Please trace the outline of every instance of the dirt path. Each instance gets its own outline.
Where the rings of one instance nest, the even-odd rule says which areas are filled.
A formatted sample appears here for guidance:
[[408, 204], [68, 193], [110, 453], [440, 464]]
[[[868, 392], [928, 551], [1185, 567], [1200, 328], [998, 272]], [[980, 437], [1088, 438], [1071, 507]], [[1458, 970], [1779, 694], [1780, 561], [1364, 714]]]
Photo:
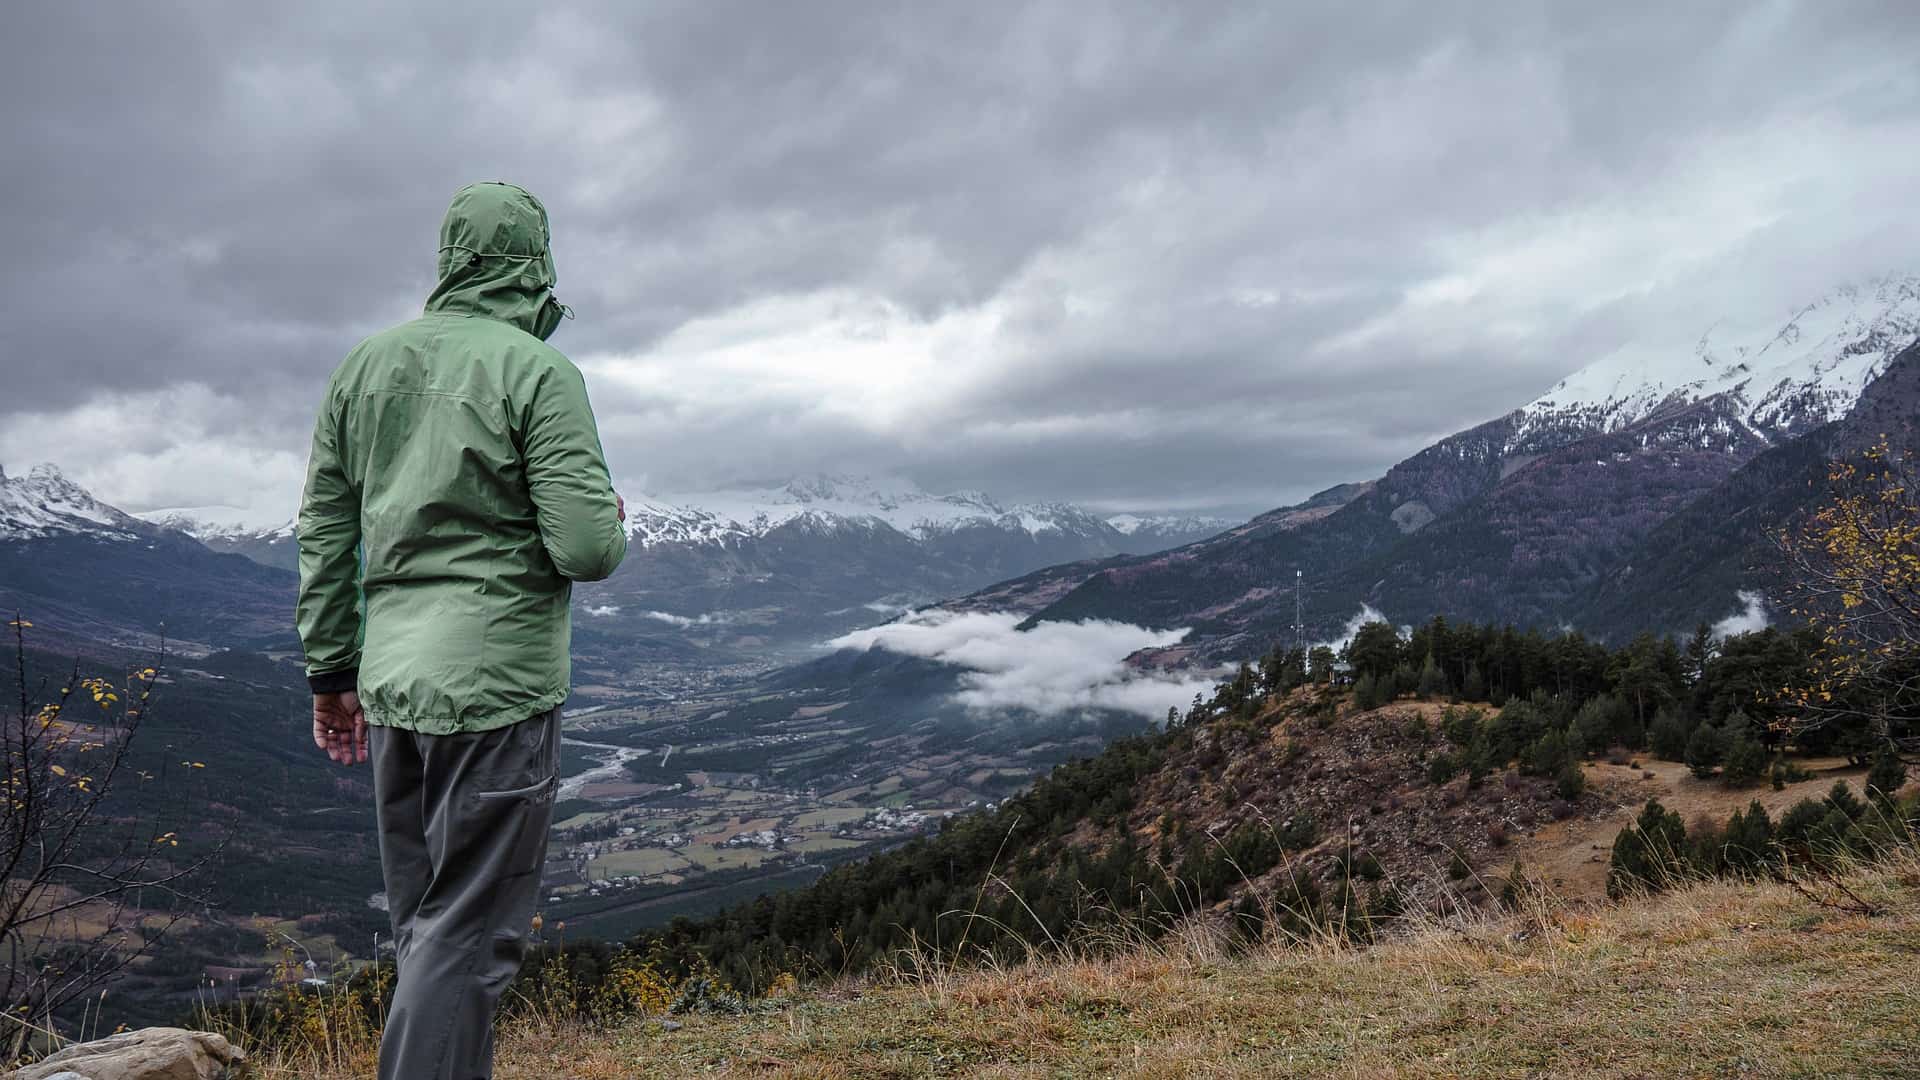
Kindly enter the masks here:
[[1813, 776], [1776, 792], [1768, 782], [1742, 788], [1728, 788], [1717, 780], [1696, 779], [1684, 764], [1641, 757], [1637, 768], [1598, 762], [1585, 765], [1589, 788], [1609, 795], [1619, 806], [1604, 818], [1576, 818], [1549, 824], [1514, 844], [1514, 856], [1521, 865], [1541, 874], [1561, 895], [1571, 899], [1604, 899], [1609, 853], [1619, 831], [1634, 820], [1649, 799], [1656, 798], [1668, 809], [1677, 812], [1690, 828], [1702, 817], [1721, 824], [1757, 799], [1774, 819], [1803, 798], [1823, 796], [1836, 779], [1845, 779], [1858, 793], [1864, 784], [1865, 768], [1849, 767], [1842, 758], [1799, 761]]

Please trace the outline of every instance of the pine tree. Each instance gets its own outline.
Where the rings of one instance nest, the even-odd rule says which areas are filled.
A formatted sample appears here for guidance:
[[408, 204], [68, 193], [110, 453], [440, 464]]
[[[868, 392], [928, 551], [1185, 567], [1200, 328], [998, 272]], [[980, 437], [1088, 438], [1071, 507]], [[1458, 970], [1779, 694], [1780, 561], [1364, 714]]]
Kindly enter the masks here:
[[1868, 796], [1889, 804], [1906, 781], [1906, 765], [1891, 747], [1883, 746], [1876, 755], [1866, 780]]
[[1744, 813], [1736, 812], [1730, 821], [1723, 839], [1724, 858], [1728, 868], [1736, 872], [1751, 872], [1758, 869], [1772, 856], [1773, 826], [1765, 808], [1755, 799]]
[[1733, 737], [1726, 749], [1722, 779], [1729, 786], [1742, 786], [1756, 782], [1764, 775], [1767, 765], [1767, 755], [1764, 747], [1747, 732], [1742, 731]]
[[1569, 801], [1576, 800], [1583, 794], [1586, 788], [1586, 778], [1583, 770], [1577, 761], [1569, 759], [1562, 765], [1556, 778], [1556, 790], [1560, 797]]
[[1420, 697], [1430, 699], [1446, 695], [1449, 689], [1446, 678], [1440, 669], [1433, 654], [1429, 651], [1422, 668], [1418, 680], [1417, 691]]
[[1316, 645], [1309, 650], [1307, 662], [1312, 683], [1325, 684], [1331, 681], [1334, 665], [1337, 658], [1333, 649], [1325, 645]]
[[1617, 897], [1637, 887], [1657, 889], [1665, 887], [1684, 867], [1685, 827], [1678, 814], [1667, 810], [1656, 799], [1648, 802], [1634, 825], [1622, 830], [1613, 844], [1608, 877], [1609, 896]]
[[1370, 674], [1362, 674], [1355, 684], [1354, 697], [1355, 707], [1362, 711], [1370, 711], [1381, 707], [1390, 697], [1390, 689], [1383, 691], [1382, 684], [1391, 682], [1391, 674], [1377, 678]]
[[1607, 697], [1597, 697], [1587, 700], [1576, 713], [1569, 733], [1568, 744], [1573, 753], [1583, 755], [1593, 754], [1605, 749], [1611, 737], [1612, 720]]
[[1663, 759], [1671, 761], [1683, 761], [1690, 734], [1683, 714], [1676, 707], [1667, 707], [1658, 711], [1649, 732], [1650, 745], [1653, 753]]
[[1410, 663], [1403, 661], [1395, 666], [1392, 677], [1391, 687], [1386, 696], [1389, 702], [1403, 695], [1414, 693], [1418, 690], [1420, 676]]
[[1460, 695], [1463, 700], [1477, 702], [1486, 701], [1488, 696], [1487, 682], [1478, 662], [1470, 663], [1462, 684]]
[[1725, 739], [1722, 729], [1710, 723], [1702, 723], [1694, 732], [1687, 744], [1684, 757], [1685, 762], [1695, 776], [1704, 779], [1712, 777], [1725, 756]]

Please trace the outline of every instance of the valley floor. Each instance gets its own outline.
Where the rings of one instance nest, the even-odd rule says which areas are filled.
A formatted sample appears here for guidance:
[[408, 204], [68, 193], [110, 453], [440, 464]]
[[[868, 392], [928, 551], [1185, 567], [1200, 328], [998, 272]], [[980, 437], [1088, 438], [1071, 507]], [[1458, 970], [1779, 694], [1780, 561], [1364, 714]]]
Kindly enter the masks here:
[[1618, 905], [1559, 907], [1543, 902], [1532, 911], [1466, 926], [1432, 927], [1402, 942], [1367, 949], [1285, 948], [1228, 959], [1201, 945], [1154, 947], [1107, 960], [1070, 961], [801, 997], [748, 1017], [690, 1016], [677, 1031], [648, 1020], [613, 1029], [525, 1026], [503, 1034], [497, 1076], [504, 1080], [703, 1076], [851, 1078], [960, 1077], [1913, 1077], [1920, 1071], [1920, 862], [1909, 857], [1851, 876], [1848, 887], [1881, 910], [1870, 917], [1823, 904], [1781, 885], [1716, 882]]

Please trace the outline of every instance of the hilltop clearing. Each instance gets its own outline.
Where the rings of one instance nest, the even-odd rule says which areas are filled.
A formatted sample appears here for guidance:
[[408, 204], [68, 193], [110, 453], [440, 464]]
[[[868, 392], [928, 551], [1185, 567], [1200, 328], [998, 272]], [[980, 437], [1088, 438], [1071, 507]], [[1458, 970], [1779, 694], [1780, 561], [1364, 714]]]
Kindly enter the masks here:
[[[1874, 918], [1826, 908], [1782, 885], [1717, 882], [1589, 911], [1540, 902], [1505, 918], [1430, 924], [1377, 947], [1280, 947], [1229, 958], [1207, 937], [1183, 937], [1101, 958], [1079, 958], [803, 995], [748, 1016], [685, 1015], [676, 1030], [649, 1019], [610, 1028], [528, 1021], [504, 1032], [496, 1076], [503, 1080], [710, 1076], [839, 1078], [1220, 1077], [1908, 1077], [1920, 1055], [1920, 1003], [1911, 978], [1920, 928], [1920, 866], [1910, 856], [1850, 875], [1848, 886], [1887, 912]], [[266, 1064], [266, 1080], [340, 1080], [366, 1074], [367, 1061], [330, 1071], [288, 1061]]]

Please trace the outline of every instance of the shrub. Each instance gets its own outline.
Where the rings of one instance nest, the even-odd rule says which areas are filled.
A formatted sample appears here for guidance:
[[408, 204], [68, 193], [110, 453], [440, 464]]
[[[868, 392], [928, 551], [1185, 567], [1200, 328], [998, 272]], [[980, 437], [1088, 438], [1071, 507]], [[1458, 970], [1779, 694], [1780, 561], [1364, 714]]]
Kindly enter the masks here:
[[1432, 733], [1424, 717], [1416, 712], [1407, 718], [1402, 728], [1402, 736], [1409, 741], [1419, 744], [1424, 745], [1429, 741]]
[[1570, 760], [1563, 764], [1556, 778], [1556, 792], [1563, 799], [1571, 801], [1576, 800], [1583, 794], [1586, 788], [1586, 778], [1583, 770], [1577, 762]]
[[1556, 776], [1572, 759], [1574, 751], [1566, 735], [1558, 731], [1549, 731], [1530, 745], [1521, 757], [1522, 770], [1530, 774], [1542, 776]]
[[1443, 710], [1440, 725], [1442, 734], [1455, 746], [1464, 748], [1472, 744], [1477, 737], [1483, 716], [1482, 710], [1475, 708], [1458, 708], [1449, 706]]

